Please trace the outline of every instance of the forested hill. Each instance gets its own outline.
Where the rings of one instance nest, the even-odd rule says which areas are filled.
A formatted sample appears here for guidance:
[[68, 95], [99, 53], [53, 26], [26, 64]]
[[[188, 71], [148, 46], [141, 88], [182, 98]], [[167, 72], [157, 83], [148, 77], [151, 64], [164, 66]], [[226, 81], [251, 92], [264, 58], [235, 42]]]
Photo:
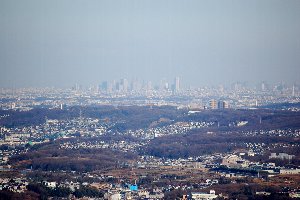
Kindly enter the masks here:
[[214, 126], [224, 129], [232, 129], [237, 122], [243, 121], [247, 121], [247, 124], [240, 128], [247, 129], [267, 129], [286, 128], [295, 129], [300, 128], [300, 112], [295, 112], [287, 110], [262, 109], [248, 110], [225, 109], [223, 110], [202, 110], [198, 113], [190, 114], [189, 110], [181, 109], [177, 109], [176, 107], [164, 106], [159, 107], [157, 106], [125, 106], [121, 107], [105, 106], [91, 106], [87, 107], [75, 106], [63, 110], [57, 109], [46, 109], [38, 108], [27, 111], [6, 111], [0, 110], [0, 116], [7, 116], [0, 118], [0, 126], [4, 126], [10, 128], [43, 124], [46, 119], [53, 119], [64, 120], [78, 118], [79, 116], [99, 119], [100, 121], [111, 122], [115, 124], [111, 130], [121, 132], [131, 129], [149, 128], [151, 126], [161, 126], [173, 123], [180, 122], [199, 121], [214, 122]]

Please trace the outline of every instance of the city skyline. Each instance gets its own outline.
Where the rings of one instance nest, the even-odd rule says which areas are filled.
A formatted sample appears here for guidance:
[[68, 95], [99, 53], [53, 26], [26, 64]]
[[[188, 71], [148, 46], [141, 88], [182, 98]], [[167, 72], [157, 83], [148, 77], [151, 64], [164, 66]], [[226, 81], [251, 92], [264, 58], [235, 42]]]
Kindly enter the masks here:
[[236, 90], [236, 88], [253, 89], [260, 91], [275, 90], [279, 89], [280, 90], [290, 88], [293, 90], [300, 88], [300, 81], [290, 82], [284, 82], [282, 81], [276, 82], [258, 81], [260, 82], [237, 81], [233, 81], [226, 84], [217, 82], [208, 85], [188, 85], [185, 80], [178, 76], [171, 79], [162, 78], [157, 81], [134, 78], [130, 79], [126, 77], [110, 79], [105, 79], [96, 81], [92, 84], [84, 84], [80, 81], [69, 83], [65, 85], [49, 85], [43, 86], [39, 85], [29, 86], [24, 85], [20, 86], [16, 85], [6, 86], [0, 86], [1, 89], [17, 89], [44, 88], [71, 89], [83, 90], [87, 89], [96, 88], [103, 91], [103, 88], [108, 88], [104, 90], [120, 91], [124, 92], [131, 91], [136, 91], [145, 89], [150, 90], [162, 90], [171, 91], [175, 93], [181, 91], [197, 89], [205, 88], [216, 89], [231, 89]]
[[96, 85], [106, 80], [110, 81], [126, 77], [129, 80], [137, 79], [159, 83], [162, 78], [173, 83], [174, 77], [180, 77], [184, 86], [199, 86], [225, 84], [230, 84], [236, 82], [246, 82], [253, 84], [265, 81], [271, 83], [283, 82], [289, 84], [299, 83], [300, 77], [300, 24], [299, 1], [233, 1], [229, 2], [215, 1], [190, 1], [186, 2], [176, 1], [90, 1], [86, 2], [78, 1], [33, 1], [19, 2], [4, 0], [0, 2], [0, 25], [3, 29], [0, 33], [0, 87], [43, 87], [47, 86], [68, 87], [77, 83], [85, 85]]

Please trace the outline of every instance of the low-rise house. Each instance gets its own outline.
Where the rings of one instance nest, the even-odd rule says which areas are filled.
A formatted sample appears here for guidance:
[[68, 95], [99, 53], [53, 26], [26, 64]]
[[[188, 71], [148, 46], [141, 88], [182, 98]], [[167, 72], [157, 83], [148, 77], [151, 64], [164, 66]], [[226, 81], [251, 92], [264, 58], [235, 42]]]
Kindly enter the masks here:
[[280, 174], [300, 174], [300, 169], [288, 169], [284, 168], [286, 169], [280, 169]]
[[291, 155], [284, 153], [279, 153], [278, 155], [275, 153], [271, 153], [271, 156], [270, 154], [269, 159], [275, 158], [276, 159], [280, 159], [284, 160], [285, 159], [290, 160], [294, 158], [295, 156], [296, 155]]
[[51, 188], [55, 188], [56, 186], [56, 182], [52, 182], [44, 181], [41, 183], [47, 187]]
[[210, 190], [210, 192], [208, 193], [197, 192], [193, 192], [191, 193], [192, 197], [193, 200], [210, 200], [215, 199], [219, 196], [217, 195], [216, 195], [214, 190]]
[[272, 194], [270, 192], [260, 191], [262, 192], [257, 192], [254, 194], [259, 195], [268, 196]]

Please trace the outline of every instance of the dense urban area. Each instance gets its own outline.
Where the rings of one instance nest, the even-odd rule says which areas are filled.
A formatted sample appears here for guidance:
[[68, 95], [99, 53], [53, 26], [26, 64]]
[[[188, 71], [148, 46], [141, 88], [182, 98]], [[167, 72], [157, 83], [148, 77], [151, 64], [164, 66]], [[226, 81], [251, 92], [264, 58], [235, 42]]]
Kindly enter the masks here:
[[104, 82], [98, 86], [84, 87], [77, 85], [71, 88], [0, 88], [0, 199], [107, 199], [111, 200], [132, 199], [289, 199], [300, 198], [300, 87], [296, 84], [288, 86], [283, 83], [272, 85], [264, 82], [252, 87], [244, 83], [236, 83], [229, 86], [205, 87], [184, 89], [178, 76], [172, 85], [163, 80], [155, 86], [150, 82], [133, 80], [130, 84], [125, 78], [118, 81]]

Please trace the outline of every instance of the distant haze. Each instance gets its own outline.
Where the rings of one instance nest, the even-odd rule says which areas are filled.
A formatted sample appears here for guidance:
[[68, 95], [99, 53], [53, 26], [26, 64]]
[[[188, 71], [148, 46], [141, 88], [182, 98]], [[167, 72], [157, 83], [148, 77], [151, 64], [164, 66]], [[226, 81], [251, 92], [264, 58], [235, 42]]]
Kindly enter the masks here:
[[99, 84], [103, 81], [124, 78], [130, 80], [134, 78], [156, 82], [162, 79], [172, 81], [177, 75], [187, 85], [197, 86], [223, 83], [225, 84], [237, 81], [258, 82], [262, 81], [294, 83], [300, 80], [300, 0], [218, 0], [122, 0], [118, 1], [112, 0], [103, 1], [97, 0], [0, 0], [0, 87], [57, 86], [69, 86], [77, 83], [85, 85]]

